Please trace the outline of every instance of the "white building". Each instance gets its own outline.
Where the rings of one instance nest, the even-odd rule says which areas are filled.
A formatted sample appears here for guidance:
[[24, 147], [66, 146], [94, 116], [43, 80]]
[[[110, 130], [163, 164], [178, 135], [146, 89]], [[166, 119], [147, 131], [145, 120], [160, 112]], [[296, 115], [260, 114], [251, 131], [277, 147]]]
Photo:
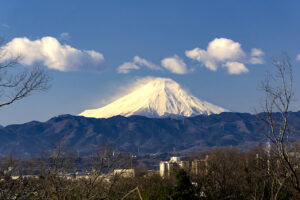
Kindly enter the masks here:
[[181, 161], [180, 157], [172, 157], [171, 156], [170, 161], [164, 161], [160, 162], [160, 175], [163, 177], [168, 177], [172, 174], [178, 169], [180, 168], [187, 169], [189, 168], [189, 162], [187, 161]]

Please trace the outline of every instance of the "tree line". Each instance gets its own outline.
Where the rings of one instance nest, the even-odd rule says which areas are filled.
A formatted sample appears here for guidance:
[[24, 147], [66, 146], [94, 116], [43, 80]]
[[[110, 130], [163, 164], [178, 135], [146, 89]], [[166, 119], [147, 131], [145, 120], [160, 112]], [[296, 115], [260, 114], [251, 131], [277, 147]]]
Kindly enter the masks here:
[[[81, 158], [66, 152], [61, 147], [57, 147], [51, 156], [21, 160], [10, 155], [1, 159], [0, 180], [0, 199], [55, 199], [59, 200], [76, 199], [94, 200], [99, 199], [139, 199], [197, 199], [208, 200], [233, 199], [266, 200], [289, 199], [300, 199], [300, 194], [294, 182], [294, 177], [286, 171], [285, 167], [274, 147], [262, 145], [247, 151], [232, 147], [216, 148], [191, 155], [185, 159], [190, 161], [199, 160], [197, 173], [191, 168], [175, 170], [169, 177], [161, 177], [158, 172], [155, 173], [139, 166], [138, 162], [129, 154], [120, 152], [108, 147], [99, 148], [94, 154], [86, 158], [84, 167], [80, 166], [80, 170], [87, 172], [84, 177], [70, 180], [69, 176], [79, 170], [78, 164]], [[296, 176], [300, 178], [300, 143], [292, 143], [290, 147], [290, 160], [296, 171]], [[124, 169], [133, 167], [131, 162], [135, 162], [133, 166], [136, 170], [135, 176], [125, 176], [113, 173], [114, 169]]]

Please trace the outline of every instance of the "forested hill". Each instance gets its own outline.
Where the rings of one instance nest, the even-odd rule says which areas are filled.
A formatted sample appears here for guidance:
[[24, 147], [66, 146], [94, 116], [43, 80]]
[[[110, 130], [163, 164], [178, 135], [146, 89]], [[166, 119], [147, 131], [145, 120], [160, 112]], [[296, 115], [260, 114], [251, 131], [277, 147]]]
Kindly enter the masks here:
[[[266, 140], [262, 134], [266, 129], [266, 125], [254, 115], [246, 113], [234, 113], [228, 112], [216, 115], [192, 117], [190, 118], [174, 119], [170, 118], [149, 118], [138, 116], [124, 117], [120, 116], [104, 119], [87, 118], [82, 116], [62, 115], [51, 119], [46, 122], [41, 122], [33, 121], [28, 123], [17, 125], [10, 125], [0, 129], [0, 155], [6, 155], [10, 153], [17, 156], [24, 157], [28, 157], [37, 156], [41, 152], [52, 148], [59, 143], [69, 150], [83, 155], [87, 155], [99, 145], [108, 144], [114, 145], [123, 151], [146, 153], [155, 153], [170, 152], [174, 150], [179, 151], [192, 152], [215, 146], [224, 146], [229, 145], [246, 147]], [[300, 130], [300, 112], [291, 112], [289, 117], [290, 123], [296, 130]]]

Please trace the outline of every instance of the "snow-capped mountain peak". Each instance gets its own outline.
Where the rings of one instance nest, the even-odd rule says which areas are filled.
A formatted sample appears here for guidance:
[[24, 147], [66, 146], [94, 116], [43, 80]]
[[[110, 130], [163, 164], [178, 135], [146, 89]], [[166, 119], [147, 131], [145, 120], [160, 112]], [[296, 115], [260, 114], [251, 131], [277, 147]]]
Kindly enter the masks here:
[[98, 109], [86, 110], [79, 114], [86, 117], [107, 118], [118, 115], [126, 116], [139, 115], [149, 117], [185, 116], [188, 117], [204, 114], [206, 115], [215, 114], [228, 111], [225, 109], [220, 107], [199, 99], [189, 94], [176, 82], [168, 78], [149, 78], [133, 91], [107, 105]]

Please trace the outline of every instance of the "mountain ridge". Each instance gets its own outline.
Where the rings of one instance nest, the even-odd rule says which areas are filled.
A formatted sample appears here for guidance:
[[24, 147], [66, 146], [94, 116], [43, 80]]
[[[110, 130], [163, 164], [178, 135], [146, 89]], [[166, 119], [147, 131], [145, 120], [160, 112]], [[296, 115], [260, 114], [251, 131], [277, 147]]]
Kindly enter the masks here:
[[[175, 149], [179, 152], [193, 152], [217, 146], [227, 146], [227, 145], [247, 147], [262, 142], [266, 141], [262, 133], [267, 130], [265, 124], [254, 115], [247, 113], [239, 113], [225, 112], [220, 114], [207, 115], [201, 115], [193, 117], [186, 117], [181, 119], [167, 118], [150, 118], [142, 116], [133, 116], [129, 117], [117, 116], [105, 119], [89, 118], [81, 116], [65, 115], [54, 117], [45, 122], [40, 122], [34, 121], [23, 124], [15, 125], [10, 125], [0, 129], [0, 156], [8, 155], [10, 153], [24, 158], [29, 157], [38, 156], [40, 152], [51, 149], [60, 142], [68, 151], [78, 152], [82, 155], [89, 155], [97, 146], [109, 143], [114, 145], [122, 151], [145, 154], [171, 152]], [[300, 130], [300, 112], [294, 112], [290, 114], [290, 123], [298, 130]]]

